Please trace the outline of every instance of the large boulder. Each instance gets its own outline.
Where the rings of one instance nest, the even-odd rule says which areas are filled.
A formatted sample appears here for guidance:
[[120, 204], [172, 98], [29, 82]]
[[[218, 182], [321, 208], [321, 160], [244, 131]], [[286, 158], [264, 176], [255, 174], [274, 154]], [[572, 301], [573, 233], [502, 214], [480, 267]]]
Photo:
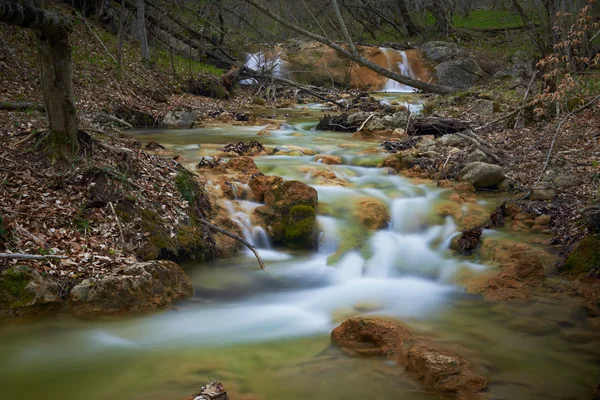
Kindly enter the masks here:
[[420, 49], [422, 50], [426, 57], [432, 61], [439, 63], [453, 59], [456, 57], [465, 53], [465, 51], [460, 49], [455, 43], [446, 42], [442, 41], [433, 41], [422, 45]]
[[480, 162], [473, 162], [468, 164], [459, 172], [458, 177], [459, 179], [470, 183], [476, 188], [494, 188], [502, 181], [506, 178], [502, 167], [497, 165]]
[[172, 129], [187, 129], [193, 127], [195, 121], [197, 116], [196, 111], [188, 109], [179, 109], [170, 111], [165, 115], [161, 123], [161, 127]]
[[467, 89], [479, 82], [484, 78], [486, 74], [479, 66], [475, 60], [471, 58], [465, 58], [465, 59], [446, 61], [439, 64], [435, 67], [435, 72], [437, 80], [439, 84], [461, 89]]
[[400, 350], [404, 341], [410, 340], [411, 336], [410, 332], [404, 327], [394, 322], [378, 318], [364, 317], [348, 319], [332, 331], [331, 336], [332, 341], [338, 345], [355, 353], [363, 355], [383, 355], [391, 359], [395, 358]]
[[256, 201], [260, 202], [264, 202], [264, 198], [266, 191], [279, 185], [283, 184], [284, 181], [283, 178], [277, 176], [255, 175], [250, 179], [249, 185], [252, 191], [254, 197]]
[[0, 319], [5, 318], [24, 316], [30, 316], [52, 310], [60, 307], [59, 288], [58, 284], [50, 278], [43, 278], [36, 270], [23, 266], [17, 266], [6, 269], [0, 273]]
[[117, 313], [147, 311], [163, 308], [176, 300], [193, 296], [193, 287], [191, 281], [179, 265], [173, 262], [164, 260], [157, 260], [120, 267], [101, 279], [90, 278], [81, 282], [72, 289], [69, 296], [69, 305], [75, 315], [113, 314]]

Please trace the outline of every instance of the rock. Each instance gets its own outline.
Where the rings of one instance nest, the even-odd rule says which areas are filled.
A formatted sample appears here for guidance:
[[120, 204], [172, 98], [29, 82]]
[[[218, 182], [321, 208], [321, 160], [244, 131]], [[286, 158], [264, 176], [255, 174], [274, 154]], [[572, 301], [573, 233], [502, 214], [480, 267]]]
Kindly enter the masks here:
[[507, 179], [503, 179], [497, 186], [497, 190], [500, 191], [505, 192], [512, 191], [515, 187], [515, 186], [512, 180]]
[[434, 345], [426, 344], [418, 344], [411, 347], [406, 354], [406, 364], [407, 370], [416, 375], [423, 384], [426, 389], [446, 394], [452, 394], [459, 398], [466, 399], [471, 399], [478, 393], [487, 387], [488, 380], [478, 372], [472, 362], [465, 358]]
[[163, 308], [176, 300], [189, 297], [193, 294], [193, 287], [190, 279], [181, 268], [173, 262], [164, 260], [157, 260], [120, 267], [114, 270], [108, 275], [101, 279], [89, 278], [74, 286], [69, 295], [69, 306], [76, 315], [112, 314], [117, 313], [147, 311]]
[[421, 381], [426, 389], [445, 394], [452, 394], [459, 398], [472, 399], [487, 386], [487, 379], [479, 373], [475, 364], [466, 358], [439, 346], [427, 342], [421, 337], [413, 337], [407, 329], [398, 323], [378, 318], [350, 318], [332, 331], [331, 336], [332, 341], [351, 353], [368, 356], [382, 355], [404, 367], [410, 375]]
[[283, 178], [276, 176], [255, 175], [250, 179], [249, 185], [253, 193], [255, 199], [259, 202], [264, 202], [264, 195], [266, 191], [278, 185], [283, 184]]
[[435, 140], [433, 139], [425, 138], [421, 140], [416, 144], [416, 148], [421, 150], [429, 148], [433, 146], [435, 146]]
[[393, 322], [378, 318], [362, 317], [364, 318], [352, 318], [345, 321], [339, 326], [334, 329], [331, 334], [331, 338], [333, 342], [342, 347], [362, 355], [384, 355], [391, 359], [396, 358], [402, 347], [403, 342], [411, 338], [410, 332], [404, 327]]
[[316, 170], [311, 173], [311, 177], [318, 179], [320, 185], [327, 186], [347, 186], [347, 181], [338, 178], [336, 174], [332, 171], [322, 170]]
[[305, 184], [299, 181], [285, 181], [285, 182], [270, 188], [264, 193], [264, 200], [267, 205], [277, 208], [289, 208], [295, 205], [308, 205], [314, 207], [316, 206], [318, 199], [317, 191], [312, 187]]
[[474, 59], [468, 58], [466, 59], [443, 62], [435, 67], [435, 71], [437, 78], [439, 84], [456, 88], [467, 89], [479, 82], [485, 77], [485, 72], [482, 70]]
[[257, 136], [271, 136], [271, 131], [264, 129], [260, 130], [257, 134]]
[[192, 110], [178, 109], [180, 110], [176, 110], [170, 111], [166, 114], [161, 123], [161, 127], [172, 129], [187, 129], [192, 127], [195, 121], [197, 116], [196, 111]]
[[450, 147], [463, 147], [467, 145], [468, 143], [466, 140], [454, 134], [448, 134], [441, 136], [437, 141], [440, 145]]
[[256, 165], [251, 157], [247, 156], [243, 156], [241, 157], [233, 158], [229, 160], [227, 164], [226, 163], [227, 168], [249, 174], [256, 174], [261, 172]]
[[549, 224], [551, 221], [551, 217], [548, 215], [541, 215], [537, 217], [536, 217], [534, 221], [534, 224], [537, 225], [549, 225]]
[[317, 190], [299, 181], [286, 181], [270, 187], [264, 192], [264, 200], [268, 207], [255, 208], [255, 214], [261, 219], [272, 242], [293, 248], [314, 249], [318, 247], [318, 236], [319, 230], [316, 218], [316, 208], [318, 200]]
[[0, 272], [0, 319], [14, 317], [18, 317], [31, 316], [48, 312], [60, 307], [59, 288], [58, 284], [50, 278], [43, 278], [36, 270], [23, 266], [15, 266]]
[[471, 105], [470, 110], [471, 112], [481, 116], [490, 115], [494, 114], [494, 102], [490, 100], [482, 99], [476, 99]]
[[422, 45], [420, 49], [423, 51], [427, 58], [433, 61], [438, 63], [450, 60], [460, 55], [464, 55], [465, 52], [460, 50], [460, 48], [455, 43], [440, 41], [433, 41]]
[[348, 115], [347, 119], [347, 123], [352, 126], [359, 126], [373, 113], [367, 112], [359, 112], [357, 113], [353, 113]]
[[556, 176], [553, 180], [554, 186], [559, 189], [567, 189], [581, 185], [583, 183], [583, 179], [578, 175], [561, 174]]
[[320, 154], [315, 157], [314, 161], [317, 162], [329, 165], [338, 165], [342, 163], [342, 159], [341, 157], [329, 154]]
[[459, 179], [471, 183], [476, 188], [495, 188], [505, 177], [502, 167], [497, 165], [480, 162], [473, 162], [466, 165], [458, 174]]
[[553, 189], [536, 189], [531, 191], [531, 200], [553, 200], [556, 195], [556, 191]]
[[396, 171], [400, 171], [402, 170], [411, 168], [414, 164], [415, 158], [412, 154], [408, 153], [397, 153], [399, 154], [392, 155], [386, 158], [383, 162], [382, 166], [384, 167], [391, 168]]
[[387, 205], [381, 200], [374, 198], [359, 198], [354, 201], [353, 216], [366, 228], [372, 231], [380, 230], [386, 227], [390, 217], [389, 211]]
[[596, 234], [594, 235], [590, 235], [581, 240], [576, 246], [567, 259], [564, 265], [561, 269], [563, 271], [575, 274], [586, 273], [598, 268], [600, 271], [600, 234]]
[[467, 156], [466, 161], [468, 163], [478, 162], [482, 162], [490, 164], [494, 164], [495, 162], [487, 155], [482, 151], [478, 149], [476, 149]]
[[592, 233], [596, 233], [600, 232], [600, 205], [595, 204], [584, 208], [581, 212], [584, 219], [586, 223], [588, 230]]

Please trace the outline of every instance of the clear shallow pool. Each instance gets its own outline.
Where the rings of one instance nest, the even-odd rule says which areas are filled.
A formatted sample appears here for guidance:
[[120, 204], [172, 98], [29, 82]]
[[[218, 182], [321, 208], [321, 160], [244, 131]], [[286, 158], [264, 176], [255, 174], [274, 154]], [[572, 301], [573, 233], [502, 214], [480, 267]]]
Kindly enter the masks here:
[[[585, 315], [576, 299], [555, 299], [542, 288], [537, 298], [525, 304], [491, 303], [464, 292], [458, 277], [486, 270], [487, 266], [455, 258], [447, 248], [457, 229], [452, 218], [439, 218], [432, 210], [448, 194], [432, 185], [414, 182], [374, 167], [386, 155], [375, 152], [380, 143], [355, 141], [349, 134], [311, 131], [316, 124], [315, 116], [294, 116], [292, 109], [285, 125], [259, 141], [271, 147], [296, 145], [343, 157], [343, 165], [327, 166], [314, 162], [314, 157], [267, 156], [255, 159], [261, 171], [314, 184], [329, 213], [318, 217], [323, 231], [319, 252], [292, 252], [261, 245], [268, 271], [258, 271], [255, 259], [247, 253], [201, 265], [186, 265], [196, 289], [195, 297], [164, 312], [134, 318], [81, 320], [60, 316], [36, 322], [0, 325], [0, 399], [133, 399], [178, 399], [190, 394], [211, 378], [223, 381], [233, 399], [316, 399], [331, 400], [375, 398], [435, 399], [440, 397], [424, 392], [419, 385], [403, 377], [401, 370], [382, 359], [351, 358], [329, 345], [329, 333], [341, 320], [354, 315], [379, 315], [402, 319], [412, 331], [471, 349], [486, 367], [491, 380], [489, 397], [507, 399], [588, 399], [600, 367], [600, 343], [585, 326]], [[194, 161], [218, 151], [216, 144], [254, 139], [261, 128], [220, 124], [187, 131], [140, 131], [133, 134], [143, 141], [156, 140]], [[361, 235], [358, 246], [332, 264], [331, 256], [358, 227], [351, 203], [363, 197], [376, 198], [388, 207], [392, 220], [387, 227], [371, 235]], [[349, 183], [345, 186], [320, 186], [306, 168], [328, 169]], [[243, 204], [248, 213], [257, 204]]]

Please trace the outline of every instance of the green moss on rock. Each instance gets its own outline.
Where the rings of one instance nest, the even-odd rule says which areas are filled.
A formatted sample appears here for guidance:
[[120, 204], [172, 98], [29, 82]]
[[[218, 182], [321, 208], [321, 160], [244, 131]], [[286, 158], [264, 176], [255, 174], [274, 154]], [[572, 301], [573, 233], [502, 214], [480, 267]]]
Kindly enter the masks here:
[[316, 219], [316, 211], [313, 206], [305, 205], [296, 205], [291, 208], [289, 220], [284, 231], [283, 241], [286, 246], [302, 248], [313, 248], [317, 246], [318, 225]]
[[600, 234], [596, 234], [587, 237], [580, 241], [566, 261], [562, 269], [566, 272], [577, 274], [588, 272], [595, 268], [600, 268]]
[[9, 268], [0, 274], [0, 308], [17, 308], [26, 306], [32, 302], [35, 298], [34, 294], [27, 291], [26, 287], [32, 278], [29, 268], [22, 266], [15, 266], [17, 267]]

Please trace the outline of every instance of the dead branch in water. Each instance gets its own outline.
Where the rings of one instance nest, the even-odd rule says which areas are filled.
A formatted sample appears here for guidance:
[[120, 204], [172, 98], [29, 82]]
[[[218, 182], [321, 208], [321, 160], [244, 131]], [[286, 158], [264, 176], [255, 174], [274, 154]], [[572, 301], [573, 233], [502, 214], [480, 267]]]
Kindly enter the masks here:
[[241, 237], [237, 235], [215, 225], [201, 218], [200, 221], [208, 227], [216, 231], [226, 235], [234, 239], [239, 241], [245, 245], [249, 249], [253, 252], [262, 270], [265, 270], [265, 266], [263, 261], [260, 255], [254, 246], [247, 241]]

